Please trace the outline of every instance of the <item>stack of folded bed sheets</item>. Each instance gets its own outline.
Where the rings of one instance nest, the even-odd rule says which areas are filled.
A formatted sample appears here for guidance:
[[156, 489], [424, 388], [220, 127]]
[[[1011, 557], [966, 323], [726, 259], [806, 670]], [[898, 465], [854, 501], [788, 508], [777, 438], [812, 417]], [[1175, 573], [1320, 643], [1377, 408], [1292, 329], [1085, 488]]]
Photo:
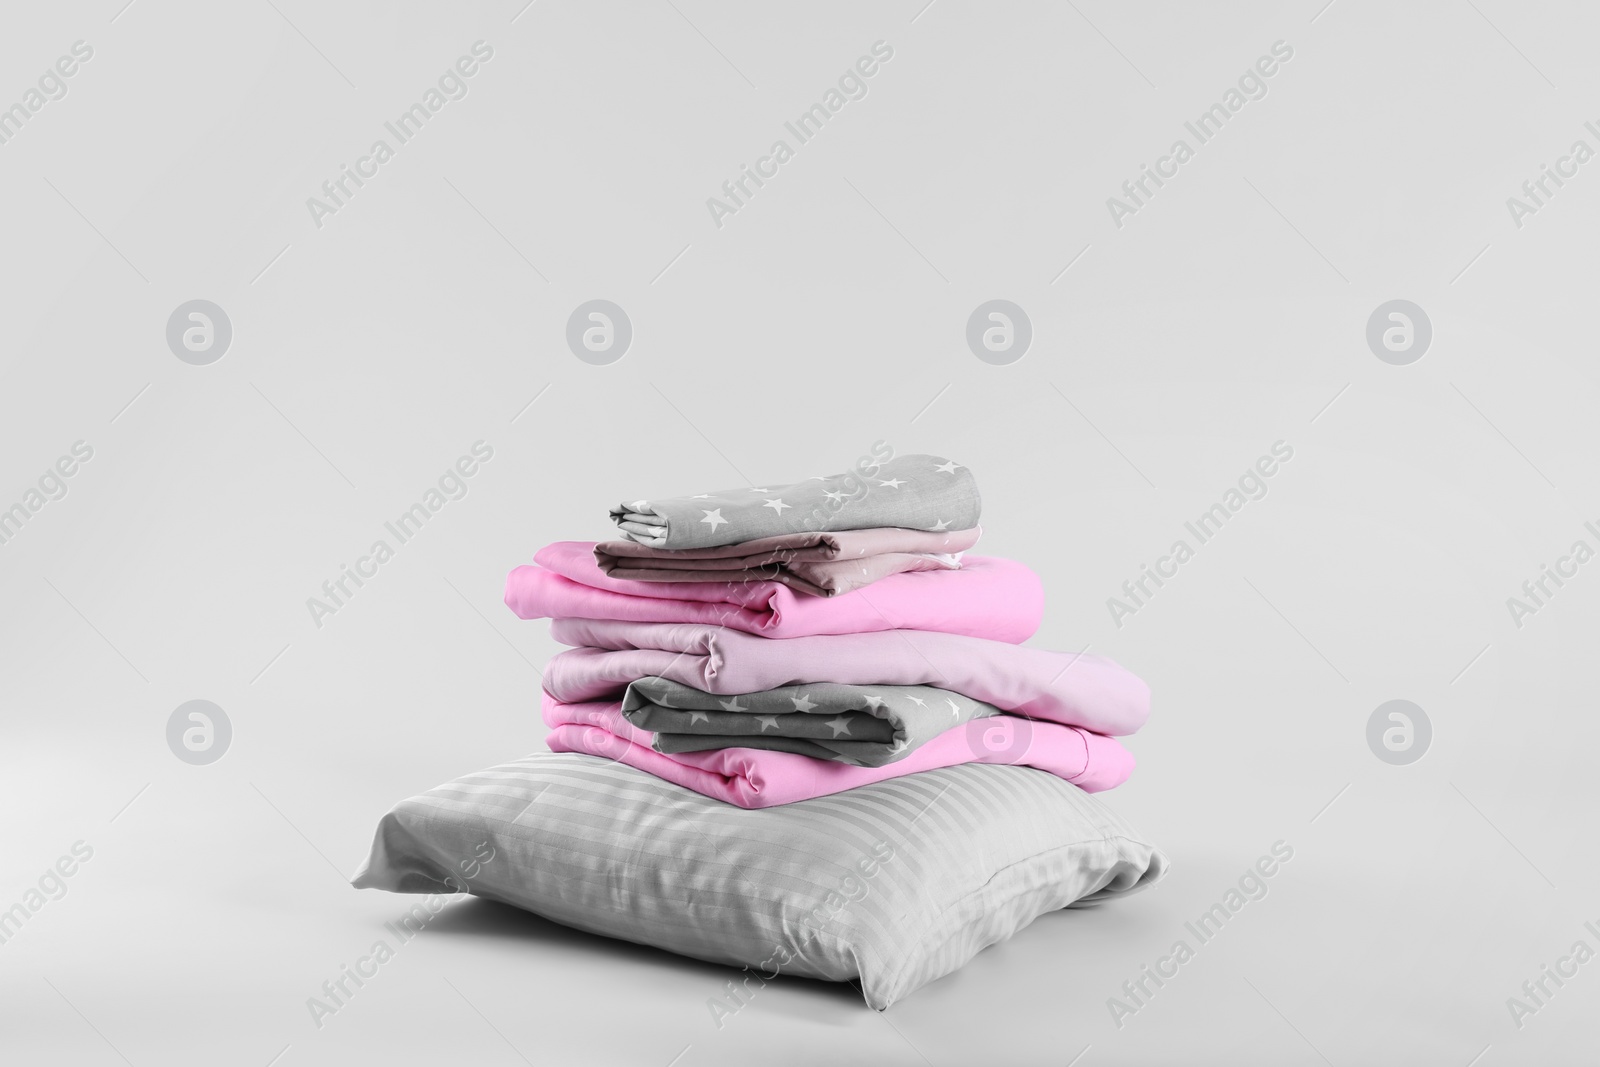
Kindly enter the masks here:
[[[881, 1008], [1050, 911], [1125, 893], [1160, 878], [1166, 860], [1089, 794], [1122, 784], [1135, 762], [1121, 741], [1148, 718], [1148, 687], [1109, 659], [1024, 646], [1043, 618], [1042, 583], [1020, 562], [970, 554], [979, 539], [979, 492], [969, 468], [934, 456], [866, 458], [848, 473], [773, 488], [755, 487], [619, 505], [610, 511], [622, 540], [552, 543], [509, 574], [504, 600], [521, 619], [552, 619], [552, 636], [569, 647], [543, 671], [543, 712], [551, 752], [485, 771], [404, 802], [386, 817], [358, 885], [416, 892], [466, 891], [526, 907], [559, 922], [746, 968], [745, 989], [785, 972], [860, 983], [869, 1004]], [[450, 859], [490, 848], [506, 862], [474, 863], [470, 881]]]

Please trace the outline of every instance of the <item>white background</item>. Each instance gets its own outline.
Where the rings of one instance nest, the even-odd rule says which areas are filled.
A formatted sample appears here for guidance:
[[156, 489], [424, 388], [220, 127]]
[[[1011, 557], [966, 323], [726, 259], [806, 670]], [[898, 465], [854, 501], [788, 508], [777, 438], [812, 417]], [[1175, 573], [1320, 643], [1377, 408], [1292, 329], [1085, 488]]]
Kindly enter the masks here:
[[[0, 151], [4, 383], [0, 393], [0, 507], [10, 507], [79, 439], [95, 454], [0, 552], [5, 908], [80, 839], [95, 853], [0, 950], [5, 1059], [100, 1064], [571, 1063], [1482, 1064], [1593, 1062], [1600, 962], [1590, 962], [1518, 1029], [1505, 1002], [1599, 921], [1594, 650], [1600, 562], [1587, 565], [1519, 628], [1505, 602], [1600, 520], [1592, 320], [1600, 163], [1590, 163], [1518, 228], [1505, 202], [1600, 119], [1594, 12], [1579, 3], [932, 4], [534, 3], [423, 5], [112, 1], [10, 8], [0, 38], [0, 104], [10, 104], [79, 39], [94, 56]], [[305, 1004], [413, 902], [346, 885], [390, 805], [458, 774], [542, 748], [535, 672], [556, 646], [501, 605], [503, 574], [552, 539], [606, 537], [611, 502], [789, 480], [847, 467], [877, 439], [969, 464], [985, 494], [983, 552], [1025, 559], [1045, 580], [1049, 608], [1035, 645], [1111, 655], [1150, 681], [1156, 700], [1133, 780], [1106, 799], [1172, 856], [1175, 872], [1153, 891], [1093, 912], [1055, 914], [879, 1016], [848, 986], [779, 980], [719, 1030], [707, 1007], [731, 971], [561, 929], [493, 904], [457, 902], [318, 1029]], [[315, 627], [305, 603], [479, 439], [495, 458], [334, 616]], [[1295, 456], [1138, 614], [1115, 625], [1105, 603], [1280, 439]], [[1106, 1004], [1279, 839], [1295, 858], [1136, 1015], [1115, 1027]], [[894, 57], [738, 214], [714, 226], [705, 203], [881, 39]], [[479, 39], [495, 50], [467, 87], [319, 229], [305, 205]], [[1114, 226], [1105, 203], [1281, 39], [1294, 58], [1135, 215]], [[626, 308], [635, 338], [621, 362], [591, 367], [566, 349], [567, 316], [595, 297]], [[964, 342], [967, 315], [994, 297], [1025, 308], [1035, 339], [1014, 365], [980, 363]], [[235, 336], [219, 363], [191, 367], [166, 347], [167, 316], [197, 297], [225, 308]], [[196, 697], [224, 707], [235, 736], [220, 762], [190, 767], [166, 747], [167, 717]], [[1367, 748], [1367, 717], [1394, 697], [1425, 708], [1435, 737], [1419, 763], [1391, 767]], [[1367, 348], [1367, 317], [1393, 298], [1425, 308], [1434, 340], [1420, 362], [1393, 367]]]

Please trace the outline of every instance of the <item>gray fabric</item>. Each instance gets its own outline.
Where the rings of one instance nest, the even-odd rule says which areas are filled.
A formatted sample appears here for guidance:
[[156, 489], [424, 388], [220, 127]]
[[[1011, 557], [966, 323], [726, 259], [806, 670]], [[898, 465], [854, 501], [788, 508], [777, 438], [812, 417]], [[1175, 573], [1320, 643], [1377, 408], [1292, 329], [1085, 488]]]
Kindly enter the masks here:
[[833, 795], [766, 810], [746, 810], [702, 796], [631, 768], [592, 756], [542, 753], [461, 777], [398, 804], [379, 824], [370, 857], [352, 881], [358, 887], [422, 894], [467, 891], [530, 910], [557, 923], [748, 970], [734, 979], [753, 990], [779, 972], [837, 981], [859, 978], [868, 1005], [881, 1010], [1054, 910], [1125, 895], [1161, 879], [1168, 861], [1101, 802], [1059, 778], [1029, 768], [972, 764], [915, 774]]
[[853, 591], [888, 576], [911, 571], [960, 569], [960, 560], [958, 555], [897, 553], [830, 562], [775, 564], [748, 570], [716, 569], [659, 569], [641, 565], [643, 560], [630, 561], [632, 565], [615, 567], [605, 573], [614, 579], [653, 582], [737, 582], [768, 581], [777, 582], [806, 595], [827, 597]]
[[889, 575], [916, 570], [959, 569], [961, 553], [977, 544], [981, 528], [940, 533], [894, 528], [832, 532], [803, 532], [702, 549], [659, 549], [627, 540], [604, 541], [595, 546], [596, 563], [602, 572], [613, 579], [655, 582], [742, 582], [775, 581], [808, 595], [833, 596], [860, 588]]
[[699, 751], [731, 747], [775, 749], [853, 765], [874, 767], [896, 762], [939, 734], [972, 720], [1002, 713], [994, 706], [953, 692], [926, 686], [864, 686], [835, 683], [814, 683], [728, 697], [711, 694], [658, 676], [632, 681], [624, 695], [621, 709], [631, 724], [655, 734], [654, 749], [666, 753]]
[[914, 454], [877, 462], [861, 461], [856, 469], [828, 477], [814, 477], [792, 485], [746, 487], [685, 497], [627, 502], [611, 509], [611, 517], [626, 538], [652, 547], [674, 549], [709, 548], [799, 532], [860, 530], [893, 527], [936, 532], [968, 530], [978, 524], [981, 506], [977, 485], [969, 468], [932, 455]]

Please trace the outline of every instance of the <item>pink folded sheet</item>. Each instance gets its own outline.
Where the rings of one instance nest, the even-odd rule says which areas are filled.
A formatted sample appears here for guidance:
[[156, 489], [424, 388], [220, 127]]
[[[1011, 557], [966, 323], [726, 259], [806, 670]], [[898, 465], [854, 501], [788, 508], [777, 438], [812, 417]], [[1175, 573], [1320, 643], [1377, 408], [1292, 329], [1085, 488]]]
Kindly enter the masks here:
[[658, 583], [621, 580], [604, 575], [594, 559], [595, 542], [552, 543], [535, 554], [536, 564], [513, 568], [507, 579], [504, 602], [521, 618], [619, 620], [654, 623], [702, 623], [774, 638], [908, 629], [945, 632], [1013, 643], [1025, 641], [1036, 632], [1043, 614], [1043, 585], [1032, 571], [1018, 562], [992, 557], [966, 556], [959, 570], [916, 571], [891, 575], [869, 586], [828, 598], [803, 595], [777, 582]]
[[[733, 748], [691, 753], [664, 754], [651, 749], [652, 735], [628, 723], [617, 701], [564, 703], [545, 693], [543, 707], [544, 720], [552, 729], [546, 740], [551, 751], [584, 753], [620, 762], [705, 795], [745, 808], [764, 808], [819, 797], [916, 772], [975, 762], [1029, 766], [1068, 780], [1088, 792], [1105, 791], [1127, 780], [1136, 762], [1119, 742], [1089, 731], [1053, 723], [1019, 720], [1001, 725], [999, 716], [977, 720], [934, 737], [900, 761], [880, 767], [861, 767], [779, 751]], [[983, 730], [1011, 729], [1006, 740], [992, 745], [984, 741]]]
[[[550, 630], [556, 641], [575, 647], [552, 658], [543, 673], [544, 689], [558, 700], [575, 703], [618, 698], [635, 679], [659, 676], [720, 696], [753, 693], [785, 686], [825, 681], [861, 685], [929, 685], [959, 693], [1020, 715], [1115, 736], [1131, 735], [1145, 723], [1150, 709], [1149, 688], [1141, 679], [1107, 658], [1086, 654], [1062, 653], [958, 634], [902, 629], [843, 635], [820, 635], [774, 640], [712, 625], [609, 621], [558, 617]], [[816, 604], [834, 604], [858, 595], [860, 591]]]

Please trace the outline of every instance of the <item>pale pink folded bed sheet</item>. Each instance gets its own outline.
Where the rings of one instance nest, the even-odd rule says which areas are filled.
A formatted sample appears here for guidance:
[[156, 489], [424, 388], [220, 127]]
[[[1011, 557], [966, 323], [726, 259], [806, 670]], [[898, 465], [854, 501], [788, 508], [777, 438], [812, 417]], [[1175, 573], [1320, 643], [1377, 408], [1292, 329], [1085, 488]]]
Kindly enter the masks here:
[[[544, 673], [544, 688], [558, 700], [575, 703], [620, 698], [629, 682], [656, 675], [718, 695], [738, 695], [817, 681], [865, 685], [929, 685], [953, 691], [1021, 715], [1114, 736], [1133, 734], [1146, 722], [1150, 708], [1149, 688], [1141, 679], [1107, 658], [1086, 654], [1062, 653], [958, 634], [902, 629], [854, 634], [771, 639], [716, 626], [563, 618], [553, 621], [551, 633], [558, 642], [575, 647], [552, 658]], [[833, 605], [855, 594], [816, 603]]]
[[[1060, 777], [1089, 792], [1105, 791], [1127, 780], [1136, 762], [1118, 741], [1089, 731], [1048, 722], [1031, 722], [1004, 715], [981, 719], [936, 736], [903, 759], [880, 767], [860, 767], [781, 751], [735, 748], [689, 753], [664, 754], [651, 749], [652, 735], [631, 725], [622, 714], [620, 701], [565, 703], [545, 693], [542, 714], [551, 731], [545, 740], [552, 751], [584, 753], [620, 762], [702, 794], [745, 808], [765, 808], [823, 796], [912, 773], [974, 762], [1028, 766]], [[1025, 733], [1025, 740], [986, 745], [980, 731], [1002, 728], [1001, 719], [1011, 720], [1010, 729]]]
[[1043, 588], [1038, 576], [1020, 562], [993, 557], [965, 556], [960, 570], [915, 571], [891, 575], [864, 588], [826, 598], [807, 596], [776, 582], [661, 583], [620, 580], [604, 575], [594, 558], [595, 542], [554, 542], [537, 553], [534, 564], [513, 568], [506, 581], [505, 602], [520, 618], [572, 618], [659, 623], [701, 623], [776, 638], [907, 629], [947, 632], [1018, 644], [1035, 634], [1043, 615]]

